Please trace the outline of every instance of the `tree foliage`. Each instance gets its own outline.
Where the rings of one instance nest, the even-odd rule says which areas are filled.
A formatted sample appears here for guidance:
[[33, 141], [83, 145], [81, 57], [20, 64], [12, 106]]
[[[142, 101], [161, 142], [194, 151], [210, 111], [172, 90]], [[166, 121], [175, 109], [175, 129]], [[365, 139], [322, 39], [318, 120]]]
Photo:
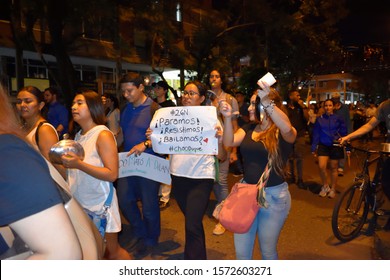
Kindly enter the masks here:
[[[196, 71], [198, 80], [202, 80], [210, 70], [217, 68], [232, 78], [232, 84], [250, 92], [254, 88], [253, 80], [268, 70], [277, 76], [280, 86], [285, 89], [295, 87], [301, 81], [316, 73], [327, 70], [329, 65], [337, 66], [340, 52], [335, 24], [346, 15], [345, 0], [233, 0], [219, 3], [218, 10], [202, 11], [198, 2], [179, 0], [97, 0], [93, 1], [81, 0], [55, 1], [47, 0], [8, 0], [15, 12], [27, 22], [25, 33], [21, 27], [16, 24], [21, 20], [16, 18], [13, 23], [15, 31], [14, 36], [17, 46], [31, 48], [38, 52], [44, 62], [44, 53], [53, 55], [57, 58], [58, 71], [52, 71], [51, 76], [69, 97], [67, 103], [69, 104], [78, 83], [69, 54], [83, 47], [83, 41], [79, 40], [88, 32], [111, 37], [117, 62], [117, 74], [121, 74], [121, 62], [127, 57], [139, 57], [141, 62], [150, 64], [154, 72], [162, 76], [167, 67]], [[189, 35], [182, 22], [175, 20], [178, 6], [183, 13], [183, 20], [192, 24]], [[33, 28], [35, 24], [40, 24], [47, 33], [43, 31], [39, 38], [34, 37]], [[250, 66], [243, 69], [238, 61], [244, 57], [250, 57]], [[134, 44], [142, 40], [144, 53]], [[242, 72], [239, 85], [235, 78], [238, 72]], [[31, 44], [23, 44], [27, 39]]]

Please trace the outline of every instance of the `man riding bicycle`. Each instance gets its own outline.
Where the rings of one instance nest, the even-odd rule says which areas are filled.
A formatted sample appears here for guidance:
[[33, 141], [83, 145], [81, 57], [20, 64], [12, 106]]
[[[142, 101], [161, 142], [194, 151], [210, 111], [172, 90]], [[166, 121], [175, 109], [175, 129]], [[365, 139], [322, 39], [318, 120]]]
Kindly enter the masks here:
[[[371, 131], [379, 124], [383, 121], [386, 125], [387, 132], [386, 136], [386, 142], [390, 144], [390, 99], [382, 102], [379, 106], [374, 116], [367, 123], [348, 135], [340, 138], [339, 140], [340, 144], [347, 142], [355, 138], [363, 135]], [[382, 173], [382, 177], [381, 181], [383, 190], [388, 199], [390, 200], [390, 158], [388, 157], [385, 161], [383, 167]], [[390, 229], [390, 218], [385, 227], [386, 231]]]

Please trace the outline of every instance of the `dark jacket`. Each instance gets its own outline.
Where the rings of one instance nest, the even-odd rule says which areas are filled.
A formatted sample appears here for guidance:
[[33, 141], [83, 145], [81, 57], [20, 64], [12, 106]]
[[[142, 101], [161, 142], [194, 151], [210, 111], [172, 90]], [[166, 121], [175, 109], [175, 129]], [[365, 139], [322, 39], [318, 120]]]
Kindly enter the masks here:
[[333, 114], [331, 115], [324, 114], [317, 118], [314, 126], [313, 133], [313, 140], [311, 150], [313, 152], [317, 149], [318, 144], [322, 144], [326, 146], [332, 146], [334, 142], [338, 140], [341, 137], [347, 135], [347, 128], [343, 118], [338, 115]]

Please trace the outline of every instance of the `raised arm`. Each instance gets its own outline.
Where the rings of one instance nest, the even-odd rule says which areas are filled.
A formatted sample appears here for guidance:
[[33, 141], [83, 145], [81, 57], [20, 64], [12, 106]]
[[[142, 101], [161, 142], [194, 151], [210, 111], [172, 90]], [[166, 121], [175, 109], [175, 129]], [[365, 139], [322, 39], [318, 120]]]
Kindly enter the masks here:
[[339, 140], [340, 144], [342, 144], [347, 141], [349, 141], [355, 138], [363, 135], [369, 132], [375, 128], [380, 122], [374, 115], [370, 120], [369, 122], [362, 126], [360, 128], [344, 137], [341, 137]]
[[269, 97], [270, 87], [265, 82], [259, 81], [259, 85], [263, 88], [258, 90], [258, 95], [265, 110], [275, 124], [279, 129], [282, 136], [285, 141], [291, 143], [295, 142], [296, 137], [297, 133], [295, 129], [292, 125], [287, 115], [279, 108], [275, 104]]
[[223, 104], [220, 104], [220, 111], [224, 118], [223, 144], [227, 147], [236, 147], [240, 145], [245, 136], [245, 132], [243, 129], [239, 128], [234, 132], [234, 128], [231, 120], [232, 116], [232, 107], [227, 102], [223, 102]]

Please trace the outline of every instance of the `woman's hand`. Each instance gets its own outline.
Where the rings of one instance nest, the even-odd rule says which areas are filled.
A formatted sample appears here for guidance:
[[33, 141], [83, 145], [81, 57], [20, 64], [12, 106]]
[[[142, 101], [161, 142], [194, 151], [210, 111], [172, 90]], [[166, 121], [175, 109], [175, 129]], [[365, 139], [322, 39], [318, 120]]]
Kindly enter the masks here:
[[215, 137], [218, 138], [218, 143], [222, 143], [223, 130], [221, 126], [220, 125], [216, 125], [215, 128], [216, 132]]
[[266, 82], [259, 80], [257, 84], [258, 84], [260, 88], [257, 92], [258, 96], [259, 96], [260, 100], [262, 100], [266, 97], [267, 97], [270, 92], [270, 87]]
[[65, 168], [78, 168], [79, 165], [81, 161], [80, 159], [75, 153], [71, 152], [66, 152], [68, 153], [64, 154], [61, 156], [62, 162]]
[[219, 108], [220, 113], [225, 117], [223, 118], [230, 118], [232, 115], [232, 108], [228, 102], [224, 101], [220, 101]]

